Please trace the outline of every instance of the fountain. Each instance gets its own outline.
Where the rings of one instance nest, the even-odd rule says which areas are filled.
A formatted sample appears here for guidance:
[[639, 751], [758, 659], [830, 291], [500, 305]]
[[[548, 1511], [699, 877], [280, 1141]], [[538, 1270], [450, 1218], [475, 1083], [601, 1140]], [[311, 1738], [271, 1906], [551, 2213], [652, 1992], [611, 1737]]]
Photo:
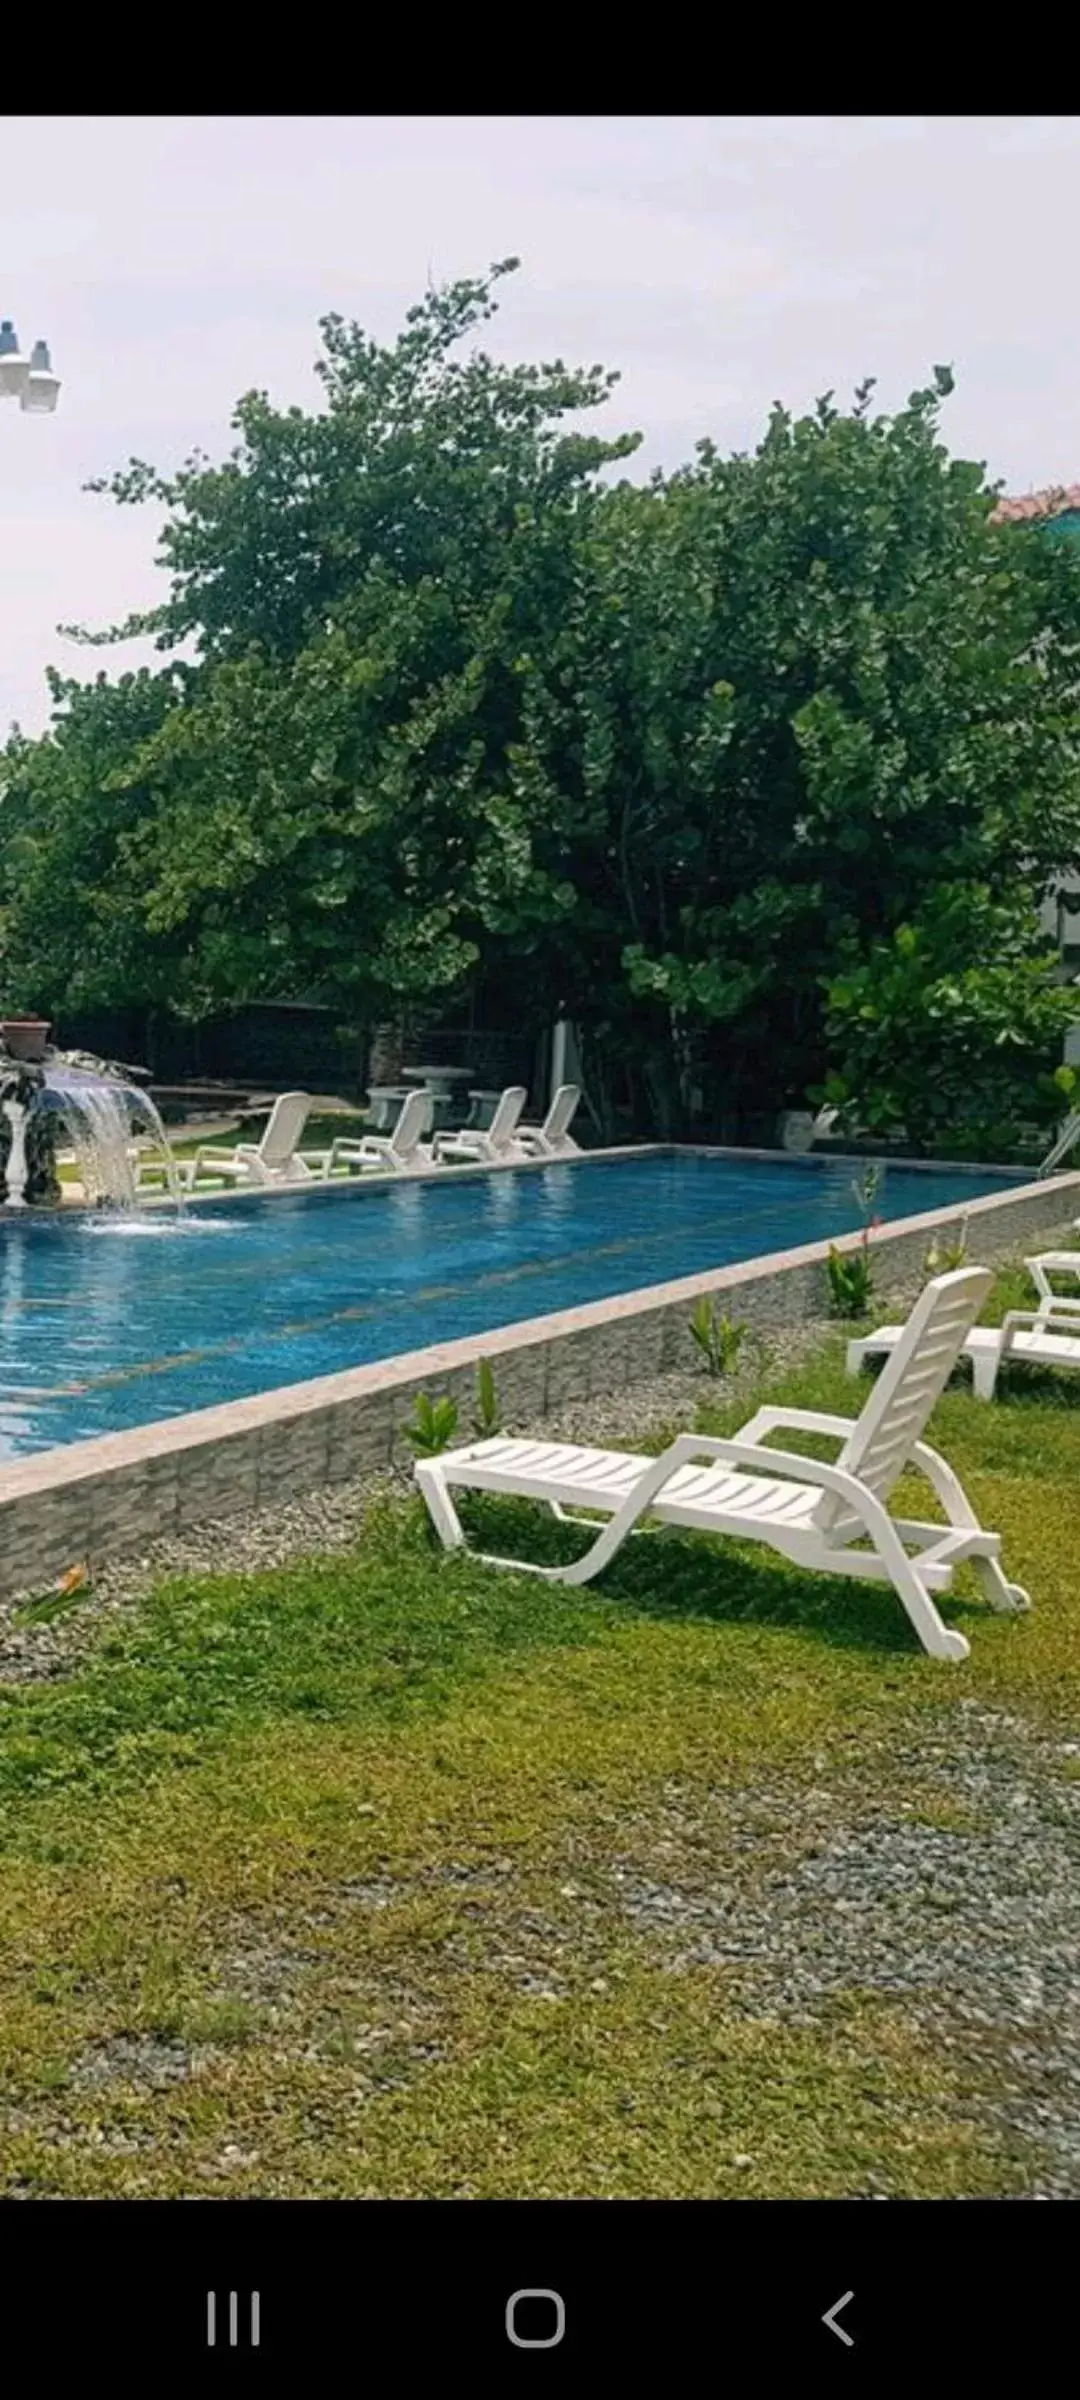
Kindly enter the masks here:
[[164, 1188], [179, 1207], [183, 1199], [168, 1139], [155, 1103], [137, 1080], [145, 1071], [102, 1060], [86, 1052], [60, 1050], [47, 1046], [48, 1024], [42, 1020], [0, 1019], [0, 1201], [10, 1207], [55, 1208], [63, 1198], [56, 1162], [58, 1149], [65, 1140], [74, 1152], [86, 1200], [90, 1206], [130, 1212], [141, 1206], [133, 1153], [137, 1135], [148, 1134], [160, 1159]]

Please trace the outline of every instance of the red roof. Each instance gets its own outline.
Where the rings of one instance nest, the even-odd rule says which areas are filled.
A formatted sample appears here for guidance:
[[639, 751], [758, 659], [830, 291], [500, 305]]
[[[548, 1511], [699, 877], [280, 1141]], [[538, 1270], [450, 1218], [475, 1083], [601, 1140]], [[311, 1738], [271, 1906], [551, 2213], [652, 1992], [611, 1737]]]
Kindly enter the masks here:
[[990, 523], [1016, 522], [1057, 516], [1072, 511], [1080, 511], [1080, 483], [1067, 487], [1053, 487], [1018, 498], [1002, 498], [991, 513]]

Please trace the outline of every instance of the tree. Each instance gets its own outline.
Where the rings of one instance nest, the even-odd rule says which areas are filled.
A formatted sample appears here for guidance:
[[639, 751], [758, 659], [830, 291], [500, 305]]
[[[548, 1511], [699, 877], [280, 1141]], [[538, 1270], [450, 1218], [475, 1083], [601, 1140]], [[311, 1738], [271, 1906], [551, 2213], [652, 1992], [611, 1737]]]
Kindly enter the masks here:
[[[870, 383], [844, 412], [828, 396], [798, 421], [777, 406], [755, 453], [725, 459], [703, 442], [690, 466], [640, 487], [604, 475], [636, 446], [579, 430], [614, 381], [599, 368], [507, 366], [463, 345], [491, 313], [510, 263], [426, 297], [387, 346], [334, 316], [323, 321], [325, 407], [311, 415], [250, 393], [236, 411], [237, 447], [221, 466], [196, 457], [170, 478], [137, 461], [104, 485], [124, 505], [154, 497], [167, 511], [160, 555], [171, 582], [163, 607], [96, 640], [151, 627], [164, 653], [194, 649], [195, 662], [87, 690], [57, 684], [58, 720], [43, 744], [8, 744], [0, 802], [7, 971], [19, 1000], [164, 998], [193, 1017], [256, 997], [319, 998], [361, 1027], [403, 1008], [442, 1009], [469, 985], [503, 997], [531, 1027], [566, 1007], [582, 1026], [592, 1098], [645, 1130], [767, 1134], [776, 1110], [827, 1088], [881, 1134], [903, 1122], [914, 1139], [982, 1142], [1000, 1092], [1038, 1118], [1060, 1107], [1060, 1028], [1070, 1002], [1050, 987], [1036, 927], [1040, 896], [1080, 870], [1080, 553], [989, 519], [994, 499], [980, 467], [950, 457], [939, 436], [947, 369], [894, 416], [873, 414]], [[949, 1110], [925, 1102], [937, 1080]]]
[[161, 549], [173, 586], [162, 608], [100, 639], [152, 627], [162, 649], [193, 639], [200, 658], [178, 699], [112, 760], [112, 779], [132, 803], [115, 856], [95, 855], [99, 894], [117, 872], [142, 942], [169, 962], [176, 1002], [193, 1014], [246, 998], [301, 991], [360, 1017], [453, 989], [480, 960], [486, 927], [513, 894], [526, 907], [533, 870], [507, 790], [507, 757], [520, 726], [522, 650], [548, 647], [571, 589], [578, 524], [594, 500], [599, 469], [633, 450], [633, 436], [606, 443], [565, 424], [603, 402], [614, 379], [598, 368], [502, 367], [479, 350], [461, 362], [450, 353], [492, 310], [503, 263], [487, 279], [427, 295], [386, 349], [336, 317], [324, 320], [326, 411], [275, 411], [264, 395], [249, 395], [236, 412], [241, 444], [221, 468], [195, 459], [170, 480], [137, 462], [105, 486], [124, 504], [154, 497], [170, 510]]
[[[695, 466], [648, 491], [615, 493], [591, 522], [575, 608], [552, 652], [536, 664], [528, 747], [513, 761], [539, 860], [573, 878], [577, 897], [557, 930], [563, 975], [598, 1039], [641, 1051], [669, 1102], [665, 1132], [687, 1127], [695, 1088], [708, 1120], [762, 1118], [842, 1073], [873, 1080], [876, 1130], [884, 1133], [901, 1084], [887, 1075], [889, 1007], [875, 1016], [877, 1051], [862, 1057], [854, 1022], [902, 927], [940, 978], [952, 962], [964, 975], [972, 1076], [957, 1084], [946, 1011], [924, 1015], [923, 1085], [949, 1067], [954, 1131], [967, 1094], [986, 1124], [986, 1075], [1012, 1054], [1033, 1116], [1061, 1107], [1052, 1081], [1068, 999], [1046, 990], [1037, 926], [1037, 901], [1080, 855], [1079, 575], [1077, 558], [987, 523], [993, 501], [980, 468], [947, 456], [938, 421], [952, 379], [944, 369], [895, 417], [871, 416], [868, 384], [845, 415], [827, 398], [798, 423], [777, 408], [755, 456], [724, 460], [703, 444]], [[897, 1028], [896, 1069], [909, 1059], [910, 1027]], [[904, 1112], [913, 1129], [914, 1105], [905, 1069]]]
[[131, 762], [180, 701], [184, 677], [171, 671], [156, 675], [142, 671], [110, 683], [102, 674], [88, 687], [50, 675], [56, 714], [53, 732], [38, 742], [13, 734], [0, 758], [0, 947], [7, 1004], [48, 1010], [164, 1004], [172, 999], [183, 962], [175, 942], [148, 942], [138, 846], [156, 805], [152, 787], [131, 771]]

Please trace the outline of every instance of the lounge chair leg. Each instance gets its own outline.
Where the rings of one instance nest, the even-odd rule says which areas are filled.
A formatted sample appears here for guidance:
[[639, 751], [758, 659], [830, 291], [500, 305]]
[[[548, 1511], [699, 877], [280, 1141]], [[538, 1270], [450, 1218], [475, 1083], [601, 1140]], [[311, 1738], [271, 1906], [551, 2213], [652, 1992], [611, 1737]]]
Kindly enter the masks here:
[[1000, 1360], [999, 1351], [977, 1353], [973, 1359], [973, 1389], [975, 1397], [983, 1401], [991, 1401], [994, 1396]]
[[958, 1662], [970, 1655], [970, 1645], [963, 1634], [945, 1625], [929, 1592], [918, 1575], [917, 1566], [909, 1557], [893, 1526], [887, 1522], [874, 1531], [875, 1543], [896, 1592], [924, 1648], [929, 1655]]
[[415, 1471], [416, 1479], [422, 1492], [432, 1521], [444, 1547], [450, 1550], [466, 1547], [464, 1531], [452, 1501], [443, 1471], [435, 1461], [418, 1461]]
[[[473, 1552], [479, 1563], [503, 1567], [511, 1571], [534, 1574], [553, 1582], [584, 1583], [601, 1570], [617, 1543], [612, 1543], [610, 1523], [599, 1530], [590, 1520], [590, 1529], [600, 1534], [582, 1558], [563, 1566], [549, 1566], [523, 1560]], [[437, 1460], [421, 1460], [416, 1463], [415, 1475], [433, 1524], [444, 1547], [448, 1550], [468, 1549], [465, 1533], [453, 1503], [443, 1470]], [[586, 1520], [563, 1518], [567, 1522], [582, 1523]]]
[[971, 1562], [978, 1576], [990, 1605], [997, 1611], [1011, 1613], [1024, 1613], [1032, 1607], [1030, 1597], [1024, 1588], [1009, 1581], [997, 1559], [976, 1557]]

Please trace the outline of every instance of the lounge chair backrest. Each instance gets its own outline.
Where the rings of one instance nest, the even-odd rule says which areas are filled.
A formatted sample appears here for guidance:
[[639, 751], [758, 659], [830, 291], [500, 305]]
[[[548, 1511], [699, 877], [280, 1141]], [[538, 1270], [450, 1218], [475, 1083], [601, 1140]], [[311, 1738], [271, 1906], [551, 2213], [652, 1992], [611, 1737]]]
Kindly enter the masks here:
[[[937, 1277], [925, 1286], [836, 1463], [852, 1473], [884, 1503], [907, 1465], [995, 1279], [987, 1268], [963, 1268]], [[843, 1500], [828, 1493], [813, 1514], [820, 1531], [847, 1512]]]
[[427, 1087], [421, 1086], [409, 1093], [403, 1103], [389, 1139], [389, 1145], [396, 1159], [410, 1158], [418, 1147], [425, 1131], [431, 1099], [431, 1095]]
[[493, 1113], [488, 1130], [488, 1140], [495, 1150], [509, 1144], [516, 1129], [527, 1099], [526, 1087], [517, 1086], [504, 1089]]
[[547, 1141], [558, 1142], [565, 1138], [581, 1097], [581, 1088], [575, 1084], [569, 1083], [558, 1087], [543, 1124], [542, 1131]]
[[261, 1163], [268, 1168], [278, 1168], [288, 1165], [295, 1155], [311, 1106], [311, 1096], [304, 1092], [288, 1092], [277, 1097], [258, 1146]]

